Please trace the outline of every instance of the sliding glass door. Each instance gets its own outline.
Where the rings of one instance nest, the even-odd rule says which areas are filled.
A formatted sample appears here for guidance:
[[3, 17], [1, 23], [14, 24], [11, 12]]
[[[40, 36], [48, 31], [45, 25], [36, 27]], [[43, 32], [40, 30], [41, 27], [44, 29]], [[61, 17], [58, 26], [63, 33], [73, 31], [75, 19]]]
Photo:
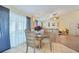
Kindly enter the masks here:
[[27, 21], [26, 16], [22, 16], [11, 11], [10, 12], [10, 37], [11, 47], [15, 47], [25, 42], [26, 40], [25, 36], [25, 32], [24, 32], [26, 28], [26, 19]]

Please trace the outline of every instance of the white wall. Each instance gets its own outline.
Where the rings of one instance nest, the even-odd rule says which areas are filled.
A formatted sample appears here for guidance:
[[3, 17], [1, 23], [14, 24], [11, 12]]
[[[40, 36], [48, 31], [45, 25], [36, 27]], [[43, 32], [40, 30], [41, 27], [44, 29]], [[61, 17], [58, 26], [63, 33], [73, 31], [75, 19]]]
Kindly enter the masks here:
[[79, 29], [77, 29], [77, 24], [79, 24], [79, 10], [74, 10], [74, 11], [67, 14], [68, 15], [60, 16], [60, 21], [63, 21], [61, 22], [60, 22], [60, 26], [61, 26], [65, 27], [69, 29], [69, 34], [74, 35], [79, 35]]
[[[77, 24], [79, 24], [79, 10], [74, 10], [74, 11], [67, 13], [69, 14], [64, 15], [60, 16], [62, 15], [59, 15], [59, 19], [57, 19], [57, 21], [58, 25], [57, 25], [59, 29], [65, 30], [65, 28], [68, 28], [69, 30], [69, 34], [74, 35], [79, 35], [79, 29], [77, 29]], [[44, 27], [49, 28], [48, 26], [48, 22], [50, 22], [52, 25], [53, 20], [52, 22], [53, 18], [52, 20], [46, 20], [48, 19], [44, 20]], [[52, 27], [52, 26], [51, 25], [51, 27]]]

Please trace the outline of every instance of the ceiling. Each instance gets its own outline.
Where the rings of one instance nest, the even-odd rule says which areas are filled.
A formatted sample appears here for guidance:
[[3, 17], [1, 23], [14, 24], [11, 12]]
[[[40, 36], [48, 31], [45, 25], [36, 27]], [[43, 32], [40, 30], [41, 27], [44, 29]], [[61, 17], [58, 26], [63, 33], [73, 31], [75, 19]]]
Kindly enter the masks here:
[[28, 13], [32, 15], [38, 16], [42, 16], [46, 15], [51, 14], [54, 12], [56, 12], [60, 15], [65, 14], [74, 10], [78, 10], [79, 8], [79, 6], [77, 5], [13, 5], [13, 7], [17, 8], [17, 9], [22, 11], [23, 12], [28, 14]]

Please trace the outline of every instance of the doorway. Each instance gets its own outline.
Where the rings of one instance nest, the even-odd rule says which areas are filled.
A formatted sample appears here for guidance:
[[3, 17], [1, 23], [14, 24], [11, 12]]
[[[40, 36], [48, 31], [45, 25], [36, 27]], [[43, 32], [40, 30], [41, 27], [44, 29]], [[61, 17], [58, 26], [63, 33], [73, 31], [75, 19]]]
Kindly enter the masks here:
[[31, 30], [31, 18], [27, 16], [27, 18], [26, 16], [27, 21], [26, 25], [28, 30]]

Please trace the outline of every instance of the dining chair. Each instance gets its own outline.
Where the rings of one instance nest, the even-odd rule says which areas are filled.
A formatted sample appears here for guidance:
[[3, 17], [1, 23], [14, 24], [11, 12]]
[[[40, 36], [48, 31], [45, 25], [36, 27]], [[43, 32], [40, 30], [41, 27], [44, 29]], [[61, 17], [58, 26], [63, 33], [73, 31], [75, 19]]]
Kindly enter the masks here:
[[35, 54], [36, 45], [37, 47], [35, 40], [36, 40], [35, 36], [36, 36], [34, 32], [29, 30], [25, 30], [26, 42], [27, 47], [26, 50], [26, 54], [28, 51], [28, 47], [32, 47], [34, 49], [33, 51]]

